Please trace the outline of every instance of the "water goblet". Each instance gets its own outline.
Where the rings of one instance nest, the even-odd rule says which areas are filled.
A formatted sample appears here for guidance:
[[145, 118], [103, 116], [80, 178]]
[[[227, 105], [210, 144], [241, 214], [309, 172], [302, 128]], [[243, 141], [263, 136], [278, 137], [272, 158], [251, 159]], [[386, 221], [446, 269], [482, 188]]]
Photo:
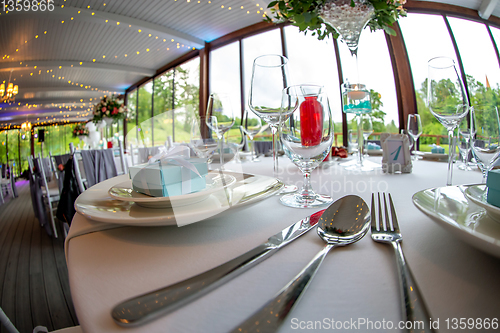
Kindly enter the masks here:
[[370, 115], [363, 115], [361, 119], [361, 129], [363, 137], [363, 153], [366, 158], [368, 155], [368, 151], [367, 153], [368, 147], [368, 139], [373, 132], [373, 130], [374, 132], [372, 119]]
[[197, 117], [195, 116], [191, 124], [190, 137], [190, 141], [188, 145], [195, 153], [199, 158], [205, 158], [208, 160], [208, 164], [212, 162], [213, 154], [218, 149], [218, 144], [216, 140], [212, 138], [212, 134], [210, 129], [207, 125], [204, 117]]
[[245, 109], [242, 122], [242, 128], [243, 132], [249, 140], [249, 149], [251, 153], [251, 162], [259, 162], [257, 157], [257, 153], [255, 148], [254, 141], [255, 136], [259, 134], [263, 128], [262, 121], [260, 117], [252, 116], [254, 114]]
[[452, 58], [444, 57], [437, 57], [429, 60], [428, 65], [427, 98], [427, 105], [430, 111], [437, 120], [447, 129], [449, 138], [449, 154], [448, 163], [447, 186], [452, 185], [452, 180], [453, 164], [455, 147], [454, 132], [462, 120], [467, 114], [469, 110], [469, 103], [464, 84]]
[[[278, 144], [277, 135], [280, 124], [280, 113], [283, 89], [289, 85], [290, 78], [288, 72], [288, 59], [280, 55], [264, 55], [256, 58], [253, 64], [251, 82], [248, 103], [249, 109], [271, 126], [273, 145], [273, 176], [278, 179]], [[297, 187], [294, 185], [286, 185], [280, 193], [288, 193], [296, 191]]]
[[302, 189], [297, 193], [284, 195], [280, 200], [286, 206], [298, 208], [307, 208], [327, 205], [333, 201], [330, 196], [318, 194], [313, 191], [310, 179], [311, 173], [325, 158], [331, 149], [334, 137], [333, 124], [327, 96], [322, 86], [310, 85], [298, 85], [285, 88], [283, 92], [283, 107], [280, 115], [282, 123], [280, 137], [286, 156], [302, 171], [304, 180]]
[[462, 163], [464, 163], [457, 168], [467, 171], [472, 171], [472, 169], [469, 165], [469, 156], [471, 151], [470, 140], [471, 134], [471, 130], [469, 120], [466, 116], [460, 124], [458, 128], [458, 146], [460, 155], [462, 158]]
[[209, 98], [205, 120], [208, 127], [216, 134], [219, 143], [220, 165], [221, 170], [223, 169], [224, 155], [224, 134], [234, 125], [235, 119], [230, 96], [226, 94], [220, 93], [216, 94], [212, 93]]
[[478, 165], [483, 175], [483, 183], [487, 182], [486, 181], [488, 171], [492, 169], [494, 165], [500, 157], [500, 122], [498, 110], [496, 106], [484, 106], [479, 107], [475, 106], [471, 108], [470, 123], [471, 134], [470, 139], [472, 151]]
[[415, 161], [417, 156], [415, 153], [417, 149], [417, 143], [419, 138], [423, 131], [422, 126], [421, 119], [420, 115], [416, 114], [410, 114], [408, 117], [407, 127], [407, 131], [409, 135], [410, 135], [414, 142], [413, 147], [413, 158]]

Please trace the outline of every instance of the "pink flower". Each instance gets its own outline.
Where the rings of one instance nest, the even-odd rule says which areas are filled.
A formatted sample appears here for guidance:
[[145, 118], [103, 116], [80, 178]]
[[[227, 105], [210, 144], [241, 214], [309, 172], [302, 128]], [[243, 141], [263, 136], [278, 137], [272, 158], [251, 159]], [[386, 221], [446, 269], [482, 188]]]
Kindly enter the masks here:
[[115, 115], [119, 113], [119, 110], [115, 107], [112, 112], [112, 113], [110, 114]]
[[100, 110], [104, 113], [107, 111], [106, 107], [104, 107]]

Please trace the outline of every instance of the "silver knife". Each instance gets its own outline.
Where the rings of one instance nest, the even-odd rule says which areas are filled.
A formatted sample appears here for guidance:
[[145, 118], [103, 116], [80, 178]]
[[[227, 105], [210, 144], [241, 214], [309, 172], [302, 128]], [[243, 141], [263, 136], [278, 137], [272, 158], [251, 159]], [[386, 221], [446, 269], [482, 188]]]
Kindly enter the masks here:
[[293, 224], [270, 238], [264, 243], [230, 261], [198, 275], [174, 284], [127, 300], [115, 306], [111, 313], [112, 317], [117, 324], [127, 327], [140, 325], [173, 311], [204, 295], [269, 257], [277, 251], [311, 229], [316, 225], [324, 210], [322, 210]]

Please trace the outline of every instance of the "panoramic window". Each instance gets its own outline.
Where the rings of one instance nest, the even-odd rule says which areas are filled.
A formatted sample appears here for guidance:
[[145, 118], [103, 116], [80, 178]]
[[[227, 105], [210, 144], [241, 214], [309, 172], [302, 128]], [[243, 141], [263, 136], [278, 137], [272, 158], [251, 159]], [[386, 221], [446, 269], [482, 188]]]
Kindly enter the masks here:
[[[429, 151], [432, 149], [431, 144], [440, 144], [447, 150], [447, 131], [434, 117], [426, 106], [428, 65], [428, 61], [434, 57], [443, 56], [453, 58], [458, 65], [453, 44], [444, 20], [442, 16], [438, 15], [418, 14], [408, 14], [407, 18], [403, 19], [399, 21], [406, 47], [410, 63], [414, 84], [417, 103], [417, 109], [418, 113], [421, 117], [423, 133], [419, 140], [420, 142], [420, 150], [425, 151]], [[424, 45], [421, 40], [425, 41]]]
[[500, 82], [500, 70], [496, 53], [487, 28], [485, 24], [457, 18], [448, 17], [449, 22], [458, 47], [466, 76], [472, 106], [473, 105], [492, 103], [498, 99], [498, 85]]
[[138, 104], [137, 108], [138, 126], [137, 130], [138, 132], [138, 136], [139, 144], [148, 147], [152, 146], [152, 98], [153, 82], [152, 80], [147, 83], [139, 87], [138, 92]]
[[172, 112], [166, 112], [174, 109], [174, 97], [173, 99], [175, 69], [172, 69], [155, 78], [154, 81], [153, 111], [154, 117], [153, 121], [154, 143], [156, 145], [162, 145], [167, 139], [167, 137], [173, 135], [173, 120], [171, 116]]
[[136, 125], [137, 109], [137, 89], [127, 94], [127, 107], [129, 111], [128, 114], [128, 118], [126, 119], [127, 129], [127, 133], [125, 133], [127, 144], [128, 145], [132, 144], [137, 146], [137, 129]]

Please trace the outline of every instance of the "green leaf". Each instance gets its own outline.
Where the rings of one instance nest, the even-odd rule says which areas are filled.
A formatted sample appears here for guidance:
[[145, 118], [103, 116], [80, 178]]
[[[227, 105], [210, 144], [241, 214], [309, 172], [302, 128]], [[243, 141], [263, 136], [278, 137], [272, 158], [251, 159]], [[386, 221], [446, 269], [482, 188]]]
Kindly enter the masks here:
[[273, 1], [269, 3], [267, 7], [267, 8], [271, 8], [275, 6], [278, 2], [279, 1]]

